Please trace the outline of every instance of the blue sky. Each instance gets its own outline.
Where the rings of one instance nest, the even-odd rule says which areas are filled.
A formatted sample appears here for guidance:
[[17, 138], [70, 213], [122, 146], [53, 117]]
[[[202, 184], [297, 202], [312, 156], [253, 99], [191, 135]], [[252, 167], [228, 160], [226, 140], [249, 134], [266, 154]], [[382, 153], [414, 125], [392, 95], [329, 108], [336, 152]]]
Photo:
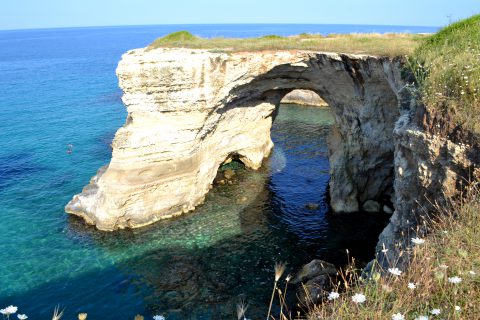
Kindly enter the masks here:
[[426, 26], [443, 26], [448, 23], [480, 12], [480, 0], [338, 0], [334, 1], [318, 0], [295, 0], [291, 1], [273, 0], [240, 0], [234, 1], [218, 0], [52, 0], [0, 0], [0, 29], [13, 29], [36, 28], [93, 26], [161, 24], [233, 23], [300, 23], [355, 24], [409, 25]]

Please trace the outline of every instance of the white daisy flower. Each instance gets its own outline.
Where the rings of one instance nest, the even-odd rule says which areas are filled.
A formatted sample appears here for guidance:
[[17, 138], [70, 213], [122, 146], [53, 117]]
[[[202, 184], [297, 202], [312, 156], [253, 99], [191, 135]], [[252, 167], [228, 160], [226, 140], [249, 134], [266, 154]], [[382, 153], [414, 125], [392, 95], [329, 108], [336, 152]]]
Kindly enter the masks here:
[[331, 292], [330, 292], [328, 296], [328, 300], [334, 300], [338, 298], [340, 297], [338, 296], [340, 296], [338, 292], [333, 291]]
[[437, 308], [432, 309], [430, 312], [432, 315], [439, 315], [441, 312], [441, 310]]
[[355, 303], [360, 304], [365, 302], [366, 300], [366, 298], [364, 294], [356, 293], [356, 294], [352, 296], [352, 301]]
[[388, 268], [388, 272], [396, 276], [400, 276], [402, 273], [402, 271], [397, 268]]
[[165, 320], [165, 317], [161, 315], [156, 315], [152, 317], [154, 318], [152, 319], [157, 320]]
[[450, 283], [457, 284], [461, 282], [462, 280], [463, 279], [457, 276], [453, 276], [455, 277], [449, 277], [448, 280]]
[[424, 315], [422, 315], [420, 316], [415, 318], [415, 320], [429, 320], [429, 317]]
[[11, 305], [3, 309], [0, 309], [0, 313], [4, 314], [2, 315], [6, 315], [8, 316], [17, 312], [18, 308], [18, 307]]
[[411, 239], [412, 243], [416, 244], [414, 245], [419, 245], [425, 243], [425, 240], [417, 237]]
[[28, 316], [24, 314], [18, 314], [17, 316], [19, 320], [24, 320], [28, 319]]
[[460, 311], [461, 309], [461, 307], [457, 305], [454, 307], [455, 311]]
[[397, 314], [393, 314], [391, 319], [394, 320], [405, 320], [405, 316], [400, 313], [395, 313]]
[[412, 282], [408, 283], [408, 287], [411, 291], [412, 290], [416, 289], [416, 284], [414, 283], [410, 283]]

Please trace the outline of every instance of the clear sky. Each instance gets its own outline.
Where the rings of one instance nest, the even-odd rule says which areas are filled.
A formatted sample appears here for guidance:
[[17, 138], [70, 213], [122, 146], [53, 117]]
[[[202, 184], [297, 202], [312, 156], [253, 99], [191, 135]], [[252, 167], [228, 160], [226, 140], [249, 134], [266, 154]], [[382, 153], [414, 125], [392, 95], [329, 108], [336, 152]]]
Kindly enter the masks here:
[[480, 0], [328, 0], [239, 0], [235, 1], [221, 0], [58, 0], [0, 0], [0, 29], [45, 28], [56, 27], [103, 26], [126, 25], [223, 23], [308, 23], [331, 24], [371, 24], [425, 26], [443, 26], [451, 22], [480, 12]]

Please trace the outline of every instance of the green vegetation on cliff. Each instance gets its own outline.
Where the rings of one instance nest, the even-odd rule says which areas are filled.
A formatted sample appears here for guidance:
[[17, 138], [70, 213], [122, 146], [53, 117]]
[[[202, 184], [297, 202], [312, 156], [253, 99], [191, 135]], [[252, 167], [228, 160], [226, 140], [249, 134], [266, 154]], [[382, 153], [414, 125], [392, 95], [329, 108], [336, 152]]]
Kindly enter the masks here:
[[337, 52], [386, 56], [394, 56], [411, 54], [420, 40], [424, 39], [427, 35], [409, 34], [334, 34], [328, 36], [324, 36], [316, 34], [302, 34], [295, 36], [284, 37], [276, 35], [269, 35], [256, 38], [241, 39], [233, 38], [214, 38], [208, 39], [195, 36], [186, 31], [180, 31], [165, 36], [154, 41], [149, 47], [150, 49], [166, 47], [176, 47], [219, 50], [226, 51], [252, 51], [275, 50], [306, 50], [332, 52]]
[[453, 115], [453, 120], [476, 133], [480, 134], [480, 15], [476, 15], [467, 19], [454, 23], [422, 41], [409, 60], [421, 92], [424, 103], [428, 106], [443, 112], [448, 112]]

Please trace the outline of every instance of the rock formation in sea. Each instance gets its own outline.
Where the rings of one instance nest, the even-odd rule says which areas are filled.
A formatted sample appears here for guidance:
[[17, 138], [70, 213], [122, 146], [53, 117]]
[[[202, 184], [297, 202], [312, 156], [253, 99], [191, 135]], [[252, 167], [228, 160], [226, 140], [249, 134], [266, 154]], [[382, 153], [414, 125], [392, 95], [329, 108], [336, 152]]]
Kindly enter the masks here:
[[363, 207], [373, 212], [386, 207], [392, 216], [390, 223], [381, 235], [377, 249], [394, 248], [400, 238], [418, 224], [424, 211], [432, 208], [432, 203], [445, 201], [448, 196], [456, 194], [465, 178], [477, 174], [478, 147], [445, 117], [431, 113], [415, 99], [414, 89], [402, 80], [402, 59], [381, 57], [302, 51], [224, 52], [195, 49], [145, 49], [132, 50], [122, 56], [117, 72], [128, 114], [125, 125], [117, 131], [113, 143], [112, 159], [66, 207], [67, 212], [80, 216], [101, 230], [139, 227], [193, 210], [202, 203], [221, 165], [234, 159], [242, 161], [248, 168], [258, 169], [273, 147], [269, 133], [281, 100], [292, 90], [310, 90], [323, 99], [331, 109], [335, 120], [329, 140], [331, 206], [334, 212], [354, 212]]
[[331, 169], [330, 193], [332, 209], [337, 212], [357, 212], [365, 201], [374, 200], [381, 202], [391, 197], [393, 181], [394, 124], [399, 115], [396, 92], [402, 87], [399, 60], [369, 56], [299, 51], [260, 52], [220, 52], [196, 49], [152, 49], [136, 49], [124, 54], [117, 70], [120, 86], [124, 90], [123, 100], [129, 113], [125, 125], [117, 131], [112, 145], [113, 149], [110, 164], [100, 170], [87, 187], [67, 205], [66, 211], [78, 215], [103, 230], [142, 226], [192, 210], [202, 202], [221, 164], [235, 157], [251, 169], [258, 169], [273, 147], [270, 131], [281, 99], [294, 89], [310, 90], [319, 95], [332, 109], [335, 119], [329, 144]]

